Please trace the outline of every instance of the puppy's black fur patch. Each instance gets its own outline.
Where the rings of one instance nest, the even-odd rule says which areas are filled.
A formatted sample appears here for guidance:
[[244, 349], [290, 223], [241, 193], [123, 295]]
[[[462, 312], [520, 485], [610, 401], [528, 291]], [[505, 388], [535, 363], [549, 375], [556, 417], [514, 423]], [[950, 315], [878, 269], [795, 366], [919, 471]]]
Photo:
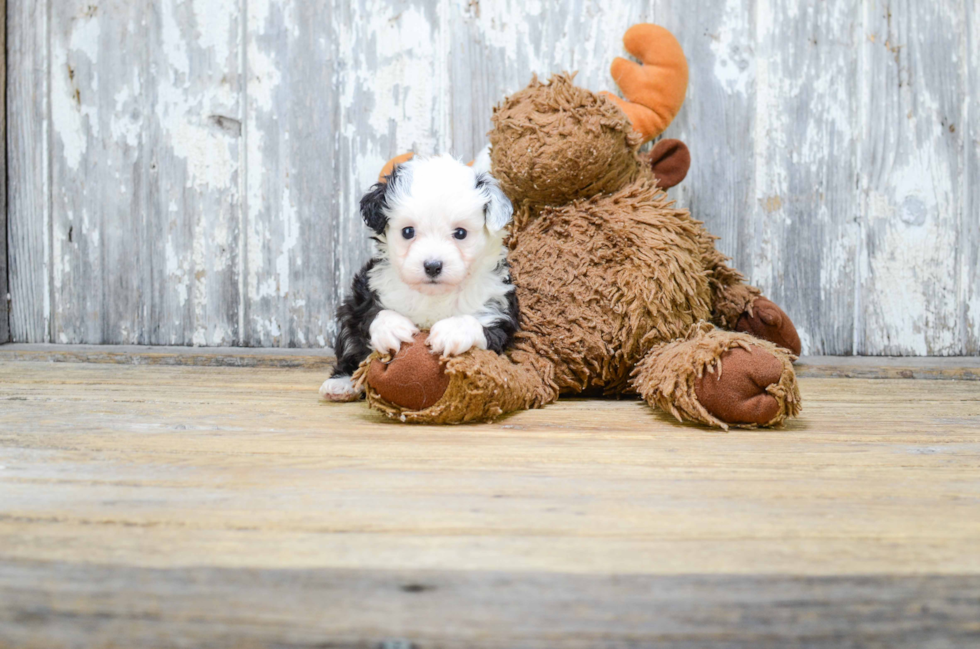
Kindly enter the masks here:
[[[500, 354], [510, 347], [520, 326], [519, 306], [515, 288], [507, 292], [507, 308], [494, 323], [491, 327], [483, 327], [488, 349]], [[505, 261], [502, 265], [503, 271], [509, 273], [505, 283], [510, 285], [509, 266]], [[501, 272], [500, 264], [494, 272]]]
[[360, 202], [360, 213], [366, 225], [378, 235], [382, 235], [387, 227], [388, 219], [386, 211], [390, 208], [389, 197], [390, 193], [396, 187], [400, 177], [398, 165], [385, 177], [385, 181], [376, 183], [362, 198]]
[[379, 260], [371, 258], [354, 277], [351, 293], [346, 297], [337, 312], [338, 328], [334, 349], [337, 356], [337, 362], [331, 378], [350, 376], [371, 353], [369, 328], [374, 319], [383, 308], [376, 291], [371, 288], [369, 282], [369, 272]]

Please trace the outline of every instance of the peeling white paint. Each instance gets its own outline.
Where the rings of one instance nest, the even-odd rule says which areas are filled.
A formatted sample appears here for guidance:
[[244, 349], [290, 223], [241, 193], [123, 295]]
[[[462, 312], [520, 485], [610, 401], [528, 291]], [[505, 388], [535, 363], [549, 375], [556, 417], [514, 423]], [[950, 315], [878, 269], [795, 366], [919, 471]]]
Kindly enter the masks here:
[[[710, 49], [714, 56], [714, 79], [729, 92], [744, 95], [754, 88], [753, 60], [754, 56], [748, 43], [741, 42], [733, 35], [746, 31], [747, 23], [753, 18], [745, 9], [744, 3], [739, 0], [727, 0], [722, 11], [721, 28], [715, 33], [710, 34]], [[767, 16], [765, 7], [760, 7], [759, 12], [762, 16]], [[759, 29], [766, 31], [766, 24], [760, 24]]]

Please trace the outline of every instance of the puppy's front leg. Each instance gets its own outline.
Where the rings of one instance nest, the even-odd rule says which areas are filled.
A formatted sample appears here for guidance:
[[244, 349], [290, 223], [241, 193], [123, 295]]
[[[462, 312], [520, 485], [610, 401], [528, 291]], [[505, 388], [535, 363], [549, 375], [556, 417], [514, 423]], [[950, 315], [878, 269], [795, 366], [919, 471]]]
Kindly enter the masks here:
[[481, 349], [487, 349], [487, 341], [482, 324], [473, 316], [466, 315], [447, 318], [437, 322], [431, 327], [427, 342], [433, 352], [439, 353], [443, 356], [450, 356], [462, 354], [474, 347]]
[[394, 352], [398, 351], [402, 343], [411, 342], [419, 330], [408, 318], [394, 311], [385, 309], [379, 312], [369, 327], [369, 331], [372, 348], [381, 353]]

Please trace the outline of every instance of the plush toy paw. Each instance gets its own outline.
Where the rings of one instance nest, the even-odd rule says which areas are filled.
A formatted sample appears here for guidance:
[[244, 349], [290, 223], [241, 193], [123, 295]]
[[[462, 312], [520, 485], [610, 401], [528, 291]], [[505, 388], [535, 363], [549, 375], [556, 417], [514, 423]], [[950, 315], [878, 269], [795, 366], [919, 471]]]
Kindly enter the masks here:
[[367, 372], [367, 380], [371, 387], [385, 400], [410, 410], [423, 410], [435, 404], [445, 393], [451, 381], [438, 357], [431, 353], [426, 343], [429, 335], [419, 332], [411, 341], [404, 344], [389, 362], [378, 359], [372, 360]]
[[487, 343], [483, 327], [475, 317], [468, 315], [446, 318], [435, 323], [430, 330], [427, 342], [432, 351], [445, 357], [459, 355], [473, 348], [486, 349]]
[[779, 306], [762, 296], [756, 298], [749, 308], [739, 319], [735, 327], [736, 331], [743, 332], [773, 343], [788, 350], [795, 356], [799, 356], [801, 352], [801, 342], [795, 327], [787, 314]]
[[370, 340], [372, 348], [382, 354], [399, 350], [403, 343], [411, 342], [420, 331], [408, 318], [392, 310], [381, 310], [372, 322], [369, 328]]
[[345, 376], [327, 379], [321, 386], [319, 390], [320, 397], [325, 401], [344, 402], [358, 400], [363, 393], [363, 390], [355, 386], [351, 378]]
[[695, 381], [695, 392], [700, 403], [711, 415], [728, 424], [745, 424], [766, 425], [775, 419], [781, 408], [777, 398], [768, 391], [769, 387], [780, 382], [784, 368], [783, 364], [775, 355], [764, 349], [755, 346], [749, 351], [741, 347], [734, 347], [720, 356], [720, 370], [707, 371]]

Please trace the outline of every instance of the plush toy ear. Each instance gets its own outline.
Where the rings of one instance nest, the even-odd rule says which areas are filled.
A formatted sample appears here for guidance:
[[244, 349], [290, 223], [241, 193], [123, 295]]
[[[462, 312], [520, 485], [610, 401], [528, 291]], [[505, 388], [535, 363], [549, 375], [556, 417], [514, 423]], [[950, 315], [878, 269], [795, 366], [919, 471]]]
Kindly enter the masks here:
[[667, 189], [680, 183], [687, 175], [691, 161], [689, 149], [682, 141], [675, 139], [664, 139], [657, 143], [649, 153], [649, 164], [661, 188]]
[[513, 208], [511, 202], [500, 188], [495, 178], [486, 173], [478, 173], [477, 178], [477, 189], [482, 192], [487, 201], [484, 210], [487, 228], [492, 233], [498, 232], [509, 224], [512, 220]]

